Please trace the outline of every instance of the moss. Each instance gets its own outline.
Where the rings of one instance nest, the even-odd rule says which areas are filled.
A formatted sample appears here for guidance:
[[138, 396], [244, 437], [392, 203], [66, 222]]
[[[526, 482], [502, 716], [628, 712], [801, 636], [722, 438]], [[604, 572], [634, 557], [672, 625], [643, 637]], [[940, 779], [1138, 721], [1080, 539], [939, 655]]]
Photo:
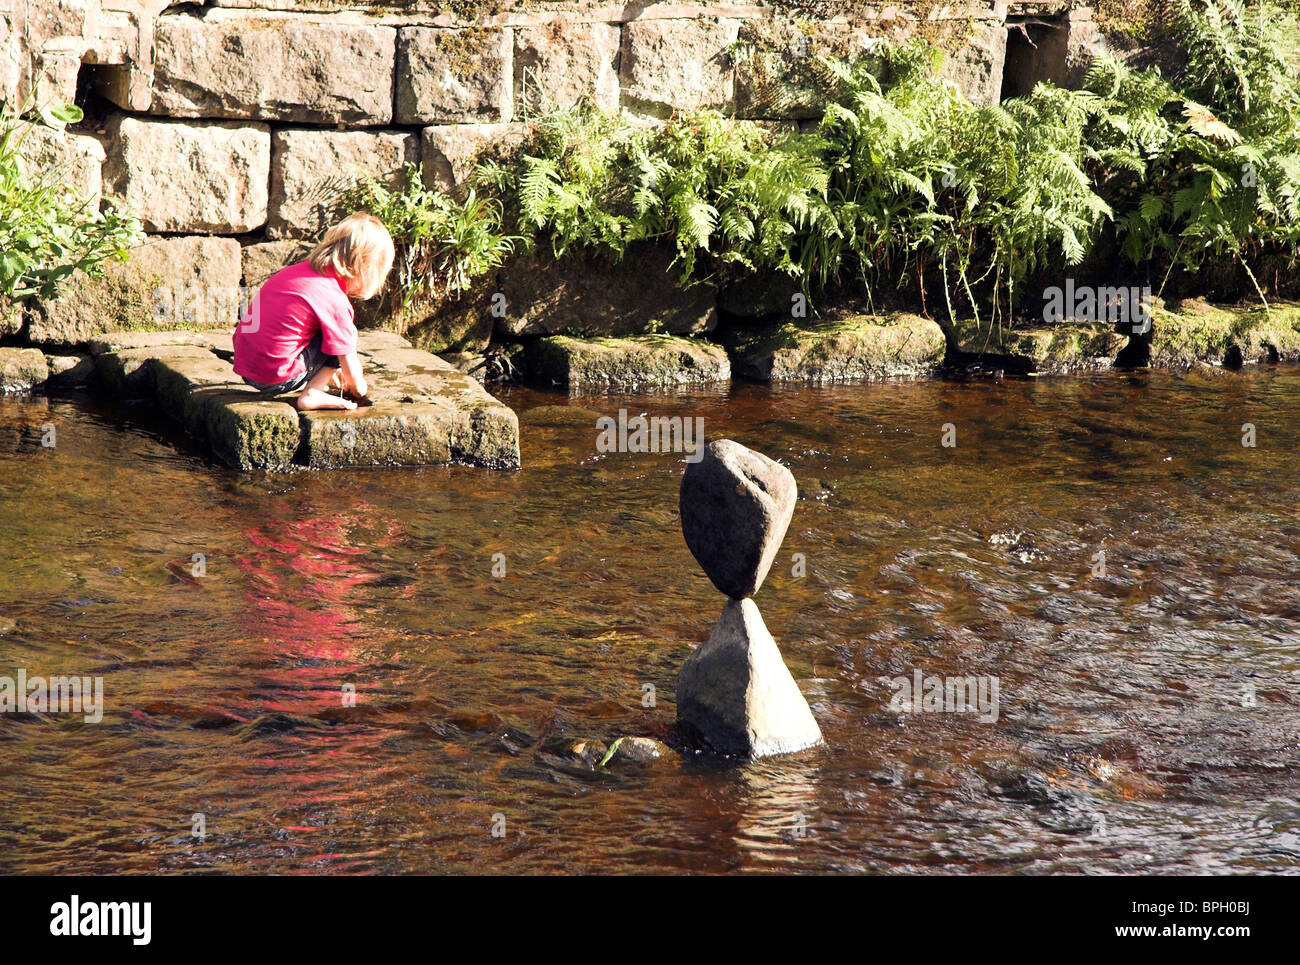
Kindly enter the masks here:
[[267, 400], [249, 400], [246, 393], [231, 393], [224, 398], [213, 395], [206, 400], [206, 426], [209, 444], [216, 455], [233, 468], [243, 471], [254, 469], [280, 469], [289, 466], [300, 443], [300, 425], [296, 412], [286, 404]]
[[724, 350], [708, 342], [666, 335], [648, 335], [583, 339], [560, 335], [541, 339], [529, 345], [528, 369], [532, 378], [577, 389], [592, 387], [628, 389], [726, 382], [730, 376], [730, 364]]
[[760, 330], [744, 330], [732, 336], [730, 347], [739, 373], [765, 381], [853, 382], [893, 377], [914, 377], [936, 373], [944, 358], [947, 340], [936, 322], [913, 315], [899, 313], [886, 316], [858, 315], [804, 326], [788, 320]]
[[951, 352], [957, 359], [988, 358], [1016, 371], [1055, 374], [1110, 365], [1125, 345], [1128, 336], [1116, 331], [1111, 325], [1071, 322], [1049, 327], [1020, 328], [996, 325], [967, 318], [947, 325], [946, 332]]

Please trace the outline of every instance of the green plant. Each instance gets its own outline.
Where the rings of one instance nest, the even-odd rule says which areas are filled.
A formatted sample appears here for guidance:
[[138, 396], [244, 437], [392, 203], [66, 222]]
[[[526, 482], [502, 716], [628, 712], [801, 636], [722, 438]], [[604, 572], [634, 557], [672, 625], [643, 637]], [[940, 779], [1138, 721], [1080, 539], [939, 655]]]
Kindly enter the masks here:
[[1082, 166], [1089, 100], [1073, 92], [1042, 84], [1028, 97], [992, 107], [977, 107], [937, 75], [937, 52], [923, 44], [881, 49], [880, 57], [852, 64], [829, 62], [839, 86], [818, 130], [831, 176], [828, 200], [839, 230], [808, 239], [804, 257], [823, 282], [848, 269], [859, 273], [869, 292], [889, 279], [924, 292], [924, 272], [938, 268], [951, 314], [954, 295], [978, 314], [983, 303], [997, 313], [1014, 309], [1017, 287], [1029, 273], [1056, 262], [1079, 263], [1110, 210], [1093, 191]]
[[1240, 265], [1263, 300], [1265, 294], [1250, 264], [1270, 254], [1294, 262], [1300, 242], [1300, 85], [1287, 37], [1294, 38], [1297, 24], [1292, 16], [1264, 3], [1250, 10], [1237, 0], [1170, 0], [1166, 30], [1178, 54], [1175, 81], [1166, 80], [1157, 70], [1133, 70], [1108, 57], [1095, 61], [1084, 84], [1100, 101], [1089, 133], [1098, 161], [1092, 174], [1117, 212], [1117, 236], [1123, 251], [1132, 261], [1156, 267], [1166, 281], [1174, 270], [1195, 273], [1227, 259]]
[[647, 239], [674, 245], [682, 284], [702, 280], [726, 264], [798, 275], [803, 269], [792, 257], [798, 235], [825, 220], [826, 173], [816, 155], [802, 149], [797, 136], [775, 144], [756, 123], [730, 120], [711, 110], [679, 115], [663, 126], [636, 129], [620, 118], [583, 106], [551, 113], [539, 122], [533, 139], [512, 167], [495, 165], [481, 172], [477, 183], [490, 185], [511, 200], [519, 229], [533, 246], [543, 238], [557, 259], [577, 250], [620, 258], [629, 244]]
[[[67, 172], [57, 165], [35, 175], [24, 160], [24, 145], [38, 122], [23, 118], [21, 110], [0, 109], [0, 295], [19, 301], [28, 297], [51, 298], [57, 294], [62, 283], [79, 270], [92, 277], [102, 276], [105, 262], [126, 260], [130, 248], [143, 237], [138, 220], [107, 198], [101, 211], [63, 182]], [[81, 109], [70, 106], [41, 111], [42, 122], [57, 127], [81, 120]]]
[[475, 279], [498, 267], [513, 248], [515, 239], [502, 233], [500, 204], [471, 190], [460, 202], [448, 195], [425, 187], [421, 165], [408, 165], [399, 186], [393, 187], [364, 174], [356, 185], [341, 195], [341, 210], [365, 210], [384, 222], [395, 242], [394, 272], [396, 284], [388, 286], [383, 297], [392, 308], [407, 308], [416, 298], [445, 296], [467, 290]]

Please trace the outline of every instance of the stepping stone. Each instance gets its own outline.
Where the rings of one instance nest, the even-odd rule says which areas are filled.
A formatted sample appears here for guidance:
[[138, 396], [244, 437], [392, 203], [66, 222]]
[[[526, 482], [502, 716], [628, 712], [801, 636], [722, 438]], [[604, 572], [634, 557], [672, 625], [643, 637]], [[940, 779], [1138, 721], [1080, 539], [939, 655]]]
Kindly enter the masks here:
[[706, 341], [663, 335], [643, 335], [620, 338], [609, 337], [582, 339], [566, 336], [555, 336], [539, 339], [529, 345], [526, 354], [531, 380], [566, 386], [571, 390], [628, 391], [640, 389], [726, 383], [731, 379], [731, 365], [725, 349]]
[[414, 348], [370, 349], [363, 354], [372, 405], [345, 412], [325, 410], [303, 413], [304, 435], [300, 461], [314, 469], [361, 465], [415, 466], [454, 462], [509, 470], [520, 466], [517, 415], [495, 399], [476, 381], [433, 354]]
[[270, 399], [235, 375], [232, 365], [209, 352], [205, 357], [172, 356], [153, 360], [156, 399], [161, 408], [180, 423], [195, 439], [206, 443], [214, 455], [232, 468], [244, 471], [256, 469], [283, 469], [290, 465], [299, 447], [301, 436], [299, 413], [293, 405]]
[[96, 372], [95, 360], [91, 355], [74, 354], [70, 355], [46, 354], [46, 360], [50, 373], [47, 384], [50, 386], [63, 388], [85, 386], [92, 380]]
[[38, 349], [26, 348], [0, 347], [0, 393], [27, 393], [46, 381], [49, 374], [48, 366], [44, 354]]
[[210, 347], [212, 343], [207, 333], [184, 330], [160, 331], [141, 331], [129, 330], [109, 332], [96, 336], [87, 342], [88, 351], [95, 356], [127, 350], [141, 350], [183, 345], [203, 347]]
[[1109, 368], [1128, 341], [1128, 335], [1107, 324], [1068, 323], [1052, 327], [1014, 328], [997, 326], [987, 320], [980, 323], [963, 319], [950, 328], [949, 335], [957, 355], [966, 359], [981, 358], [991, 360], [1016, 371], [1043, 374], [1056, 374], [1084, 370]]
[[854, 316], [839, 320], [817, 323], [786, 321], [761, 328], [733, 330], [726, 340], [736, 374], [764, 382], [788, 381], [821, 383], [870, 381], [896, 377], [922, 377], [936, 374], [944, 361], [947, 340], [936, 322], [913, 315], [900, 314], [889, 316]]
[[1300, 359], [1300, 306], [1284, 303], [1270, 306], [1268, 313], [1262, 307], [1230, 308], [1213, 306], [1199, 300], [1188, 300], [1168, 308], [1157, 305], [1152, 308], [1148, 365], [1160, 367], [1187, 367], [1198, 361], [1235, 366], [1244, 363], [1275, 359], [1287, 361]]
[[188, 358], [213, 358], [212, 352], [201, 344], [165, 344], [163, 345], [134, 347], [105, 352], [94, 357], [96, 376], [102, 385], [113, 394], [122, 398], [138, 398], [150, 395], [154, 392], [155, 371], [152, 363], [157, 359]]

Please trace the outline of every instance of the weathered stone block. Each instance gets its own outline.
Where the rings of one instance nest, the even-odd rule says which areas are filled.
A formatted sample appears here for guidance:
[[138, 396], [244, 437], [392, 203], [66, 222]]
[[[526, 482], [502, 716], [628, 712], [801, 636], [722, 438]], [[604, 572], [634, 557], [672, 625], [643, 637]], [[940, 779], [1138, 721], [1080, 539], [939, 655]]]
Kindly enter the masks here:
[[359, 174], [367, 174], [394, 186], [404, 182], [405, 167], [419, 162], [420, 141], [416, 135], [399, 132], [345, 132], [285, 130], [275, 132], [272, 143], [271, 188], [267, 234], [270, 238], [319, 236], [337, 219], [339, 194], [356, 183]]
[[941, 69], [941, 75], [954, 82], [973, 103], [980, 105], [996, 104], [1000, 101], [1007, 42], [1007, 30], [999, 23], [976, 23], [966, 44], [946, 58]]
[[24, 170], [29, 177], [50, 176], [58, 183], [70, 188], [94, 210], [98, 209], [102, 193], [102, 167], [106, 154], [100, 142], [92, 137], [70, 134], [38, 124], [32, 124], [24, 131], [21, 151]]
[[212, 452], [228, 466], [239, 471], [284, 469], [290, 466], [301, 441], [300, 421], [295, 407], [284, 402], [261, 398], [247, 387], [225, 391], [202, 389], [196, 393], [196, 401], [204, 415], [203, 428], [204, 437]]
[[497, 468], [518, 468], [518, 421], [513, 411], [490, 396], [479, 384], [430, 353], [408, 348], [377, 348], [365, 350], [363, 361], [374, 405], [347, 412], [303, 412], [303, 444], [299, 458], [313, 469], [355, 465], [421, 465], [458, 462]]
[[396, 35], [394, 28], [371, 25], [312, 22], [298, 19], [204, 18], [181, 14], [162, 16], [156, 21], [152, 112], [176, 117], [245, 118], [327, 124], [383, 125], [391, 122]]
[[124, 348], [95, 354], [95, 373], [99, 386], [114, 396], [124, 398], [139, 398], [154, 394], [156, 385], [154, 364], [159, 360], [182, 359], [206, 359], [211, 357], [210, 351], [204, 345], [151, 345]]
[[107, 133], [114, 148], [103, 168], [105, 191], [117, 195], [139, 215], [147, 231], [234, 234], [255, 230], [266, 223], [270, 169], [270, 130], [263, 124], [214, 123], [199, 125], [116, 115], [109, 123]]
[[233, 327], [238, 322], [240, 303], [240, 247], [235, 239], [202, 237], [152, 238], [132, 251], [127, 263], [108, 262], [103, 279], [92, 279], [78, 272], [68, 281], [60, 297], [42, 302], [29, 318], [28, 339], [35, 344], [77, 344], [106, 332], [129, 330], [167, 330], [190, 327], [203, 328]]
[[1151, 308], [1151, 330], [1149, 338], [1149, 364], [1158, 367], [1187, 367], [1198, 361], [1230, 365], [1271, 360], [1294, 360], [1300, 357], [1300, 305], [1275, 304], [1268, 313], [1261, 308], [1236, 309], [1213, 306], [1199, 300], [1189, 300], [1167, 307], [1156, 305]]
[[205, 349], [210, 347], [210, 333], [187, 330], [161, 331], [140, 331], [124, 330], [107, 332], [90, 339], [87, 343], [87, 350], [93, 356], [139, 349], [146, 350], [162, 348], [191, 347]]
[[83, 354], [46, 354], [45, 358], [50, 372], [47, 384], [52, 387], [67, 388], [87, 385], [95, 376], [95, 361], [92, 356]]
[[422, 133], [422, 160], [426, 186], [450, 192], [467, 179], [480, 159], [493, 157], [506, 153], [525, 138], [530, 127], [522, 123], [490, 124], [440, 125], [425, 128]]
[[229, 363], [208, 352], [205, 357], [173, 355], [155, 358], [150, 364], [154, 379], [154, 393], [160, 407], [197, 439], [206, 443], [213, 453], [230, 467], [243, 471], [255, 469], [279, 469], [289, 466], [299, 446], [301, 436], [297, 409], [285, 402], [269, 399], [237, 377]]
[[729, 18], [702, 18], [677, 20], [631, 21], [623, 27], [620, 67], [623, 106], [635, 111], [665, 117], [674, 111], [707, 108], [731, 110], [734, 98], [734, 72], [728, 50], [737, 39], [741, 20]]
[[49, 374], [48, 366], [44, 354], [37, 349], [27, 348], [0, 347], [0, 394], [28, 392], [45, 382]]
[[285, 267], [305, 259], [310, 253], [311, 247], [309, 242], [297, 239], [284, 239], [275, 241], [251, 244], [243, 247], [241, 253], [242, 275], [243, 285], [250, 297], [269, 277]]
[[567, 107], [585, 98], [601, 109], [618, 111], [620, 90], [617, 65], [621, 36], [618, 25], [566, 23], [558, 19], [544, 26], [515, 28], [514, 77], [516, 97], [521, 107], [532, 114], [540, 114], [557, 107]]
[[945, 334], [934, 321], [911, 315], [859, 316], [818, 324], [786, 322], [764, 328], [740, 330], [731, 335], [728, 345], [736, 374], [763, 381], [852, 382], [894, 377], [913, 377], [934, 374], [942, 364], [946, 350]]
[[813, 118], [822, 115], [827, 88], [832, 81], [820, 59], [829, 56], [845, 61], [860, 59], [877, 46], [882, 39], [879, 26], [836, 23], [799, 23], [775, 19], [747, 21], [740, 26], [733, 60], [736, 67], [735, 107], [739, 116], [757, 118]]
[[672, 251], [654, 244], [632, 245], [619, 263], [573, 256], [561, 262], [525, 255], [512, 260], [498, 272], [499, 292], [504, 296], [503, 313], [496, 320], [496, 332], [511, 336], [538, 334], [624, 335], [656, 333], [685, 334], [710, 330], [716, 323], [715, 290], [703, 284], [684, 290], [677, 288]]
[[1015, 370], [1043, 374], [1053, 374], [1110, 367], [1129, 337], [1104, 324], [1064, 324], [1054, 327], [1016, 328], [994, 326], [988, 320], [979, 325], [973, 320], [961, 320], [950, 328], [949, 338], [957, 354], [971, 358], [988, 358]]
[[511, 29], [504, 29], [408, 27], [400, 29], [397, 42], [396, 119], [398, 123], [484, 122], [511, 120], [513, 112], [513, 38]]
[[659, 335], [618, 338], [579, 339], [566, 336], [552, 336], [529, 343], [527, 350], [529, 379], [568, 387], [573, 391], [592, 390], [629, 391], [644, 388], [726, 383], [730, 378], [730, 360], [721, 346], [700, 340]]

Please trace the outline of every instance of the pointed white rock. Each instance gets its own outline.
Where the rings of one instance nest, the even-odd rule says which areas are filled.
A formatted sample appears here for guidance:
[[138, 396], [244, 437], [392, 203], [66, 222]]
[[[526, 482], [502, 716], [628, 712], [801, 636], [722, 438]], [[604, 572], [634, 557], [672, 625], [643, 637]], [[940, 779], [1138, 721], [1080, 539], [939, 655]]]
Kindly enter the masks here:
[[756, 604], [749, 599], [728, 600], [708, 641], [689, 656], [679, 674], [677, 689], [677, 719], [689, 736], [713, 751], [752, 759], [802, 750], [823, 743], [819, 726], [764, 623]]

